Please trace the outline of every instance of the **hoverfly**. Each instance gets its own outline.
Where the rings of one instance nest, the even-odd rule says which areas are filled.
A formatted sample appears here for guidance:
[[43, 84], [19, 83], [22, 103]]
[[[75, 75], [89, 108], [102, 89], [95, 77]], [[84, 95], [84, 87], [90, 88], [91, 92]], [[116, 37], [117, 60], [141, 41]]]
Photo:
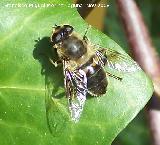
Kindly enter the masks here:
[[56, 67], [58, 62], [61, 62], [63, 65], [64, 77], [64, 81], [66, 96], [68, 99], [69, 108], [71, 115], [71, 119], [76, 122], [79, 121], [86, 99], [87, 92], [88, 93], [93, 96], [100, 96], [106, 93], [107, 89], [108, 82], [107, 80], [107, 76], [110, 76], [116, 79], [121, 81], [123, 79], [104, 70], [105, 66], [106, 67], [120, 71], [128, 72], [132, 72], [140, 69], [137, 63], [132, 60], [131, 58], [112, 49], [104, 48], [95, 49], [96, 45], [90, 45], [87, 36], [86, 38], [86, 34], [82, 37], [78, 36], [77, 32], [74, 32], [74, 28], [70, 25], [66, 25], [58, 26], [56, 25], [51, 36], [51, 43], [53, 44], [53, 48], [57, 49], [59, 59], [56, 63], [50, 60]]

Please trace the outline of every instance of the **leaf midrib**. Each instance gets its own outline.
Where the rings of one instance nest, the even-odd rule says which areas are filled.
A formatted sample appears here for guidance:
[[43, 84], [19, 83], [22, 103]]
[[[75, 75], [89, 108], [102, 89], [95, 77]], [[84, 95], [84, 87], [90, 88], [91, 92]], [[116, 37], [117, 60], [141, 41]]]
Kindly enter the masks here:
[[43, 92], [47, 90], [44, 88], [45, 89], [41, 88], [34, 88], [30, 87], [18, 86], [0, 86], [0, 90], [5, 89], [12, 89], [21, 90], [25, 90], [30, 91], [28, 90], [33, 91], [43, 91]]

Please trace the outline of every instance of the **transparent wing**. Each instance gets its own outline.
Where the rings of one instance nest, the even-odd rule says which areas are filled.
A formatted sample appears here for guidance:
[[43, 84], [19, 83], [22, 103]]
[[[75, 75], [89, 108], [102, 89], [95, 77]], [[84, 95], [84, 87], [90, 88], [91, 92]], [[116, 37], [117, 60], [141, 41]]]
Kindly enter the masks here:
[[69, 104], [69, 108], [71, 115], [71, 117], [74, 122], [78, 122], [80, 118], [81, 114], [82, 113], [86, 98], [87, 90], [87, 78], [85, 72], [81, 70], [77, 70], [73, 72], [72, 72], [67, 69], [65, 71], [65, 81], [66, 95], [68, 99]]
[[127, 55], [125, 55], [114, 50], [106, 48], [107, 49], [101, 49], [97, 51], [96, 50], [96, 54], [100, 59], [101, 57], [102, 62], [104, 62], [107, 67], [110, 67], [108, 68], [113, 69], [124, 72], [134, 72], [141, 69], [138, 64]]

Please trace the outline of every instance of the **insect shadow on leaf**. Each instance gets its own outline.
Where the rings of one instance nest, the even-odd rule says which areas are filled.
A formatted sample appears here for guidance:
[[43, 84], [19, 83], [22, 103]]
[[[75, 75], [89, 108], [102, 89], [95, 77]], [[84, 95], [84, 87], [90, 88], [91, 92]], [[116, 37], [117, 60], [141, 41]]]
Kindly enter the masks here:
[[[45, 95], [46, 111], [47, 122], [49, 129], [53, 136], [54, 135], [58, 135], [65, 126], [65, 121], [66, 121], [68, 117], [63, 111], [57, 108], [59, 108], [58, 105], [60, 104], [53, 100], [59, 99], [65, 96], [64, 90], [59, 92], [60, 87], [63, 87], [64, 85], [63, 80], [64, 76], [63, 75], [63, 71], [62, 66], [55, 67], [50, 61], [50, 59], [55, 60], [59, 59], [58, 58], [57, 54], [56, 49], [52, 49], [53, 45], [50, 41], [50, 37], [43, 37], [43, 38], [35, 40], [36, 44], [34, 46], [33, 55], [34, 59], [38, 60], [41, 65], [41, 75], [44, 75], [45, 77], [45, 85], [46, 91]], [[62, 122], [60, 123], [56, 122], [60, 120], [62, 120]]]
[[[45, 37], [36, 41], [37, 42], [33, 53], [35, 59], [38, 59], [41, 64], [42, 68], [41, 74], [45, 76], [46, 88], [48, 92], [49, 96], [56, 98], [56, 94], [59, 90], [59, 86], [63, 86], [61, 81], [64, 77], [64, 86], [69, 105], [70, 117], [73, 122], [78, 122], [80, 118], [86, 99], [87, 93], [93, 96], [101, 96], [107, 93], [108, 80], [108, 76], [120, 81], [122, 81], [122, 78], [116, 75], [109, 72], [104, 68], [109, 68], [118, 71], [127, 73], [136, 71], [140, 69], [136, 62], [135, 62], [129, 57], [109, 48], [104, 48], [99, 46], [98, 48], [94, 45], [90, 43], [86, 36], [88, 29], [86, 31], [83, 37], [80, 37], [77, 32], [73, 32], [74, 28], [69, 25], [63, 25], [61, 26], [56, 26], [53, 31], [51, 37]], [[59, 125], [59, 120], [64, 121], [67, 119], [67, 114], [66, 108], [67, 104], [62, 105], [62, 101], [61, 103], [55, 99], [53, 99], [54, 106], [58, 105], [53, 109], [50, 99], [51, 97], [46, 101], [47, 107], [47, 115], [49, 116], [48, 121], [50, 118], [54, 118], [52, 120], [56, 125], [50, 126], [50, 128], [56, 128], [56, 131], [60, 129], [64, 125]], [[58, 65], [58, 59], [63, 65], [63, 72], [61, 67], [53, 67]], [[56, 48], [52, 50], [52, 46]], [[54, 113], [50, 113], [52, 109]], [[64, 72], [64, 76], [59, 74], [63, 74]], [[56, 126], [58, 122], [58, 127]]]
[[[33, 51], [33, 55], [34, 59], [38, 60], [40, 63], [42, 67], [41, 72], [41, 74], [45, 76], [45, 84], [48, 90], [50, 85], [51, 86], [53, 87], [52, 93], [52, 97], [59, 98], [63, 97], [64, 95], [64, 93], [56, 96], [53, 94], [58, 91], [59, 87], [63, 87], [63, 73], [62, 66], [55, 68], [51, 62], [49, 60], [51, 57], [53, 60], [57, 60], [58, 58], [57, 54], [56, 49], [52, 49], [52, 44], [49, 37], [43, 37], [42, 39], [38, 38], [38, 40], [35, 40], [36, 44], [35, 43], [35, 47]], [[60, 74], [62, 75], [59, 75]]]

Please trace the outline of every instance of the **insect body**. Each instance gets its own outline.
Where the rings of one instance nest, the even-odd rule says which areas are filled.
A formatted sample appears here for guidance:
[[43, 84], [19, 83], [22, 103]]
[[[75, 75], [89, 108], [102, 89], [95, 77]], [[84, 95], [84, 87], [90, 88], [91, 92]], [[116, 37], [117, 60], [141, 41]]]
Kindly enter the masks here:
[[94, 55], [88, 60], [88, 61], [78, 68], [81, 69], [86, 73], [87, 81], [87, 89], [89, 90], [87, 90], [91, 95], [98, 96], [105, 94], [106, 92], [108, 82], [107, 81], [106, 74], [103, 68], [100, 64], [96, 63], [96, 57], [98, 56]]
[[105, 71], [104, 68], [107, 67], [120, 71], [131, 72], [139, 69], [139, 66], [132, 60], [128, 57], [116, 51], [107, 48], [103, 48], [95, 49], [96, 46], [90, 44], [86, 36], [81, 37], [75, 32], [73, 27], [69, 25], [65, 25], [61, 26], [56, 26], [51, 36], [51, 42], [53, 43], [53, 47], [57, 49], [57, 52], [60, 60], [63, 64], [64, 76], [64, 83], [69, 105], [69, 109], [71, 113], [71, 117], [75, 122], [79, 121], [86, 99], [87, 92], [93, 96], [100, 96], [106, 93], [107, 89], [108, 82], [107, 80], [107, 76], [110, 76], [118, 80], [122, 80], [122, 78], [116, 76], [110, 73]]

